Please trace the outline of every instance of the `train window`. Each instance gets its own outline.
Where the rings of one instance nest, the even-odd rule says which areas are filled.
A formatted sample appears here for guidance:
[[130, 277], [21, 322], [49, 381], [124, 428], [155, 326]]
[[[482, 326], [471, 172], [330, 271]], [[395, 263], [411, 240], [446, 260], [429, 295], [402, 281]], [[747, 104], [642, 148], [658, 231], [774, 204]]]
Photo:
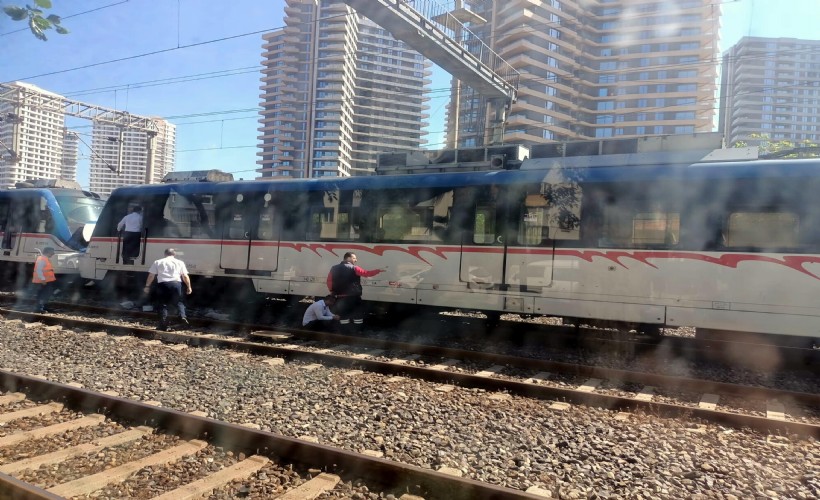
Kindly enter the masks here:
[[389, 205], [385, 207], [380, 207], [378, 216], [382, 239], [388, 241], [426, 241], [431, 239], [433, 219], [433, 206], [423, 206], [407, 207], [403, 205]]
[[259, 219], [257, 227], [257, 239], [268, 241], [273, 240], [277, 238], [276, 226], [275, 225], [278, 220], [276, 216], [275, 209], [273, 206], [267, 206], [262, 209], [259, 215]]
[[355, 241], [359, 239], [359, 232], [355, 225], [351, 223], [351, 212], [358, 210], [361, 203], [361, 191], [343, 191], [333, 190], [335, 191], [314, 192], [310, 193], [308, 228], [306, 232], [306, 240], [326, 240]]
[[[64, 215], [69, 226], [69, 230], [72, 234], [87, 223], [92, 223], [97, 221], [102, 211], [104, 204], [104, 200], [89, 197], [77, 196], [64, 196], [62, 197], [57, 197], [57, 201]], [[132, 206], [137, 204], [129, 205], [129, 213]]]
[[480, 205], [476, 207], [474, 223], [473, 238], [473, 243], [480, 244], [491, 244], [496, 242], [496, 231], [495, 227], [496, 217], [496, 206]]
[[680, 231], [680, 217], [679, 213], [659, 212], [636, 213], [632, 222], [633, 227], [632, 232], [632, 244], [637, 246], [646, 245], [659, 245], [674, 246], [678, 244]]
[[658, 211], [645, 211], [632, 207], [620, 205], [609, 205], [605, 210], [601, 237], [598, 242], [600, 247], [620, 247], [629, 248], [654, 247], [661, 246], [666, 247], [678, 245], [680, 238], [680, 214], [676, 212]]
[[337, 229], [335, 221], [335, 211], [333, 207], [312, 207], [310, 214], [309, 223], [307, 234], [307, 240], [330, 239], [335, 239], [337, 236]]
[[549, 232], [549, 217], [546, 199], [540, 194], [529, 194], [525, 198], [522, 214], [519, 225], [518, 236], [518, 243], [524, 245], [538, 245], [548, 238]]
[[447, 240], [453, 201], [453, 190], [442, 191], [423, 189], [404, 189], [402, 190], [375, 190], [366, 192], [364, 198], [365, 208], [358, 213], [358, 222], [364, 229], [365, 234], [374, 241], [413, 242], [443, 241]]
[[786, 248], [793, 248], [798, 245], [799, 225], [799, 218], [796, 214], [788, 212], [736, 212], [729, 215], [724, 244], [728, 247]]
[[214, 233], [215, 208], [210, 195], [184, 195], [180, 193], [172, 193], [167, 199], [163, 212], [163, 222], [161, 235], [165, 237], [192, 238], [212, 238]]

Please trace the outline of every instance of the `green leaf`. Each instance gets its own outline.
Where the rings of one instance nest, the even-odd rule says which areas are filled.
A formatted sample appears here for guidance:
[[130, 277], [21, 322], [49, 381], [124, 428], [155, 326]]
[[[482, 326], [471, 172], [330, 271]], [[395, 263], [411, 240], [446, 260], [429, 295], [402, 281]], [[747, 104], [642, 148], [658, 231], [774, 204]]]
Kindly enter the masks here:
[[55, 29], [58, 34], [68, 34], [69, 32], [69, 30], [61, 26], [57, 25], [56, 24]]
[[37, 6], [42, 7], [48, 9], [52, 8], [52, 4], [51, 0], [34, 0], [34, 2]]
[[52, 14], [46, 18], [46, 19], [53, 24], [60, 24], [61, 19], [60, 16]]
[[26, 9], [14, 6], [6, 6], [2, 8], [6, 14], [14, 21], [19, 21], [24, 19], [29, 15]]
[[47, 41], [47, 38], [41, 29], [35, 24], [33, 19], [30, 19], [29, 24], [30, 29], [33, 35], [37, 38], [43, 41]]
[[51, 23], [45, 19], [39, 16], [36, 16], [32, 18], [32, 20], [35, 25], [42, 30], [50, 29], [51, 27]]

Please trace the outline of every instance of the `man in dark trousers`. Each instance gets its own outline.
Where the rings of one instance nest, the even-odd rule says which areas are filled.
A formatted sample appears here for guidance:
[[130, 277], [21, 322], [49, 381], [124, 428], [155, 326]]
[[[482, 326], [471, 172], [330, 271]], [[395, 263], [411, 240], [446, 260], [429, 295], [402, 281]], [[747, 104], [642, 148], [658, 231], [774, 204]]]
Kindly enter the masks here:
[[350, 329], [351, 321], [356, 329], [360, 331], [363, 327], [364, 312], [361, 302], [362, 290], [361, 277], [374, 277], [385, 270], [379, 269], [369, 271], [355, 265], [357, 261], [356, 255], [352, 252], [346, 252], [343, 257], [343, 261], [331, 268], [327, 278], [328, 288], [332, 294], [336, 296], [336, 311], [340, 318], [340, 327], [343, 332]]
[[37, 290], [36, 294], [37, 304], [34, 312], [41, 313], [49, 312], [46, 306], [54, 291], [56, 279], [55, 273], [50, 259], [55, 254], [55, 250], [51, 247], [45, 247], [41, 255], [36, 258], [32, 279], [32, 283], [37, 286]]
[[333, 332], [337, 331], [337, 326], [336, 322], [340, 318], [329, 309], [334, 306], [336, 298], [332, 295], [329, 295], [324, 298], [317, 300], [310, 306], [306, 310], [303, 317], [302, 325], [306, 330]]
[[122, 256], [124, 264], [133, 264], [135, 259], [139, 254], [140, 237], [142, 229], [143, 218], [142, 213], [142, 208], [139, 206], [134, 206], [129, 214], [122, 218], [117, 226], [117, 230], [122, 232]]
[[188, 324], [182, 289], [182, 284], [186, 286], [186, 294], [192, 294], [191, 283], [185, 263], [175, 257], [176, 253], [173, 248], [169, 248], [164, 251], [165, 257], [154, 261], [150, 268], [145, 287], [145, 292], [148, 293], [155, 278], [157, 282], [156, 294], [159, 305], [160, 323], [156, 330], [171, 331], [168, 321], [168, 305], [172, 303], [176, 305], [180, 319], [184, 325]]

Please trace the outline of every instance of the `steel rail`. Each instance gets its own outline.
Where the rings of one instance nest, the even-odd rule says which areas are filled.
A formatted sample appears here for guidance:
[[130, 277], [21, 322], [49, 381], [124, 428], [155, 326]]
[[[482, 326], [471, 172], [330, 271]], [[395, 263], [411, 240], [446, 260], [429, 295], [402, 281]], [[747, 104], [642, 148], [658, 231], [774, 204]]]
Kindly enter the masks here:
[[[71, 410], [102, 413], [109, 417], [139, 425], [149, 422], [155, 427], [186, 439], [203, 439], [214, 445], [250, 454], [259, 453], [276, 456], [277, 460], [331, 471], [342, 476], [353, 477], [392, 489], [404, 489], [429, 498], [456, 499], [503, 499], [512, 498], [535, 499], [540, 497], [517, 490], [474, 480], [458, 477], [411, 465], [356, 453], [322, 444], [309, 442], [243, 426], [88, 390], [6, 371], [0, 369], [0, 389], [13, 392], [25, 392], [29, 398], [36, 400], [58, 400]], [[28, 485], [15, 485], [12, 480], [3, 486], [9, 488], [16, 486], [23, 495], [28, 489], [34, 494], [38, 490]], [[61, 498], [57, 497], [21, 496], [20, 498]], [[2, 498], [18, 498], [17, 496], [5, 496]]]
[[[289, 335], [305, 340], [352, 345], [377, 349], [402, 351], [411, 354], [457, 359], [470, 362], [481, 362], [497, 365], [508, 365], [516, 368], [558, 373], [654, 386], [668, 389], [698, 392], [710, 392], [744, 397], [772, 399], [781, 398], [807, 405], [820, 407], [820, 393], [809, 393], [774, 389], [766, 387], [735, 384], [699, 378], [686, 377], [570, 363], [487, 352], [399, 341], [352, 336], [325, 332], [316, 332], [293, 328], [268, 329], [266, 325], [253, 325], [217, 320], [205, 320], [206, 325], [219, 325], [225, 328], [240, 328], [257, 332], [264, 331]], [[150, 338], [167, 339], [171, 342], [213, 345], [242, 350], [246, 349], [241, 341], [206, 339], [181, 333], [148, 331], [152, 333]], [[31, 313], [28, 317], [49, 324], [59, 324], [70, 321], [83, 321]], [[132, 334], [131, 327], [113, 325], [119, 334]], [[26, 315], [30, 313], [0, 309], [8, 315]], [[92, 306], [85, 306], [101, 312], [111, 312], [111, 310]], [[146, 337], [140, 328], [137, 336]], [[191, 320], [192, 325], [197, 325], [199, 320]]]
[[[198, 346], [221, 347], [258, 355], [281, 357], [286, 359], [321, 363], [327, 366], [351, 368], [356, 367], [378, 373], [394, 375], [409, 375], [419, 379], [442, 384], [454, 384], [493, 391], [502, 391], [532, 398], [563, 401], [613, 410], [642, 410], [650, 414], [673, 417], [694, 417], [740, 429], [747, 428], [761, 432], [786, 432], [805, 437], [820, 438], [820, 425], [801, 422], [769, 419], [764, 417], [676, 404], [641, 400], [629, 397], [609, 395], [483, 376], [368, 359], [356, 358], [325, 352], [307, 351], [267, 344], [173, 332], [163, 332], [130, 326], [114, 325], [29, 313], [19, 313], [46, 324], [61, 324], [84, 328], [102, 329], [114, 334], [131, 335], [142, 338]], [[770, 390], [770, 394], [782, 399], [792, 397], [804, 403], [814, 404], [818, 395], [812, 394]], [[651, 381], [651, 374], [640, 374], [647, 377]], [[428, 355], [434, 351], [428, 345]], [[703, 393], [703, 388], [699, 386], [698, 391]]]

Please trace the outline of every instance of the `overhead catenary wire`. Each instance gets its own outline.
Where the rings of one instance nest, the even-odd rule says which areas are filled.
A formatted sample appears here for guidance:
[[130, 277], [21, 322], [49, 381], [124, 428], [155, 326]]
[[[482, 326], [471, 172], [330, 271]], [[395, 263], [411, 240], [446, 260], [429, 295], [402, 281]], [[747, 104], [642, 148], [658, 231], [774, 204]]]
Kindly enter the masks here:
[[[225, 112], [230, 113], [249, 112], [253, 112], [255, 111], [232, 110], [225, 110], [227, 111], [202, 113], [197, 115], [202, 116], [211, 116]], [[545, 82], [554, 81], [561, 77], [556, 76], [555, 78], [543, 77], [533, 77], [528, 81], [535, 82]], [[677, 107], [679, 106], [669, 104], [671, 105], [659, 107], [641, 108], [640, 111], [650, 111], [667, 108], [668, 107]], [[225, 37], [227, 38], [217, 39], [211, 41], [203, 42], [201, 43], [210, 43], [230, 39], [235, 37]], [[666, 80], [652, 80], [648, 81], [642, 81], [639, 83], [650, 83], [654, 81], [661, 82], [669, 82]], [[654, 68], [651, 66], [639, 68], [641, 71]], [[228, 118], [231, 119], [249, 119], [253, 117], [244, 117], [242, 118]], [[698, 65], [705, 64], [702, 60], [697, 63]], [[257, 31], [248, 34], [259, 33], [262, 31]], [[170, 116], [165, 119], [176, 119]], [[225, 119], [221, 120], [208, 120], [211, 121], [224, 121]], [[235, 36], [246, 36], [247, 34], [237, 35]], [[711, 100], [717, 101], [717, 96]], [[676, 65], [673, 67], [680, 67], [683, 65]], [[625, 97], [633, 97], [633, 95], [631, 94]], [[177, 48], [184, 48], [189, 46], [183, 46]], [[639, 70], [638, 68], [634, 68], [635, 72]], [[441, 90], [449, 91], [449, 88]], [[187, 115], [193, 118], [195, 115]], [[672, 65], [668, 65], [668, 67], [672, 67]], [[664, 66], [656, 66], [660, 68]], [[194, 124], [198, 122], [190, 122]], [[721, 3], [728, 3], [726, 2], [718, 2]], [[167, 84], [173, 83], [172, 81]], [[126, 88], [130, 88], [127, 85]]]

